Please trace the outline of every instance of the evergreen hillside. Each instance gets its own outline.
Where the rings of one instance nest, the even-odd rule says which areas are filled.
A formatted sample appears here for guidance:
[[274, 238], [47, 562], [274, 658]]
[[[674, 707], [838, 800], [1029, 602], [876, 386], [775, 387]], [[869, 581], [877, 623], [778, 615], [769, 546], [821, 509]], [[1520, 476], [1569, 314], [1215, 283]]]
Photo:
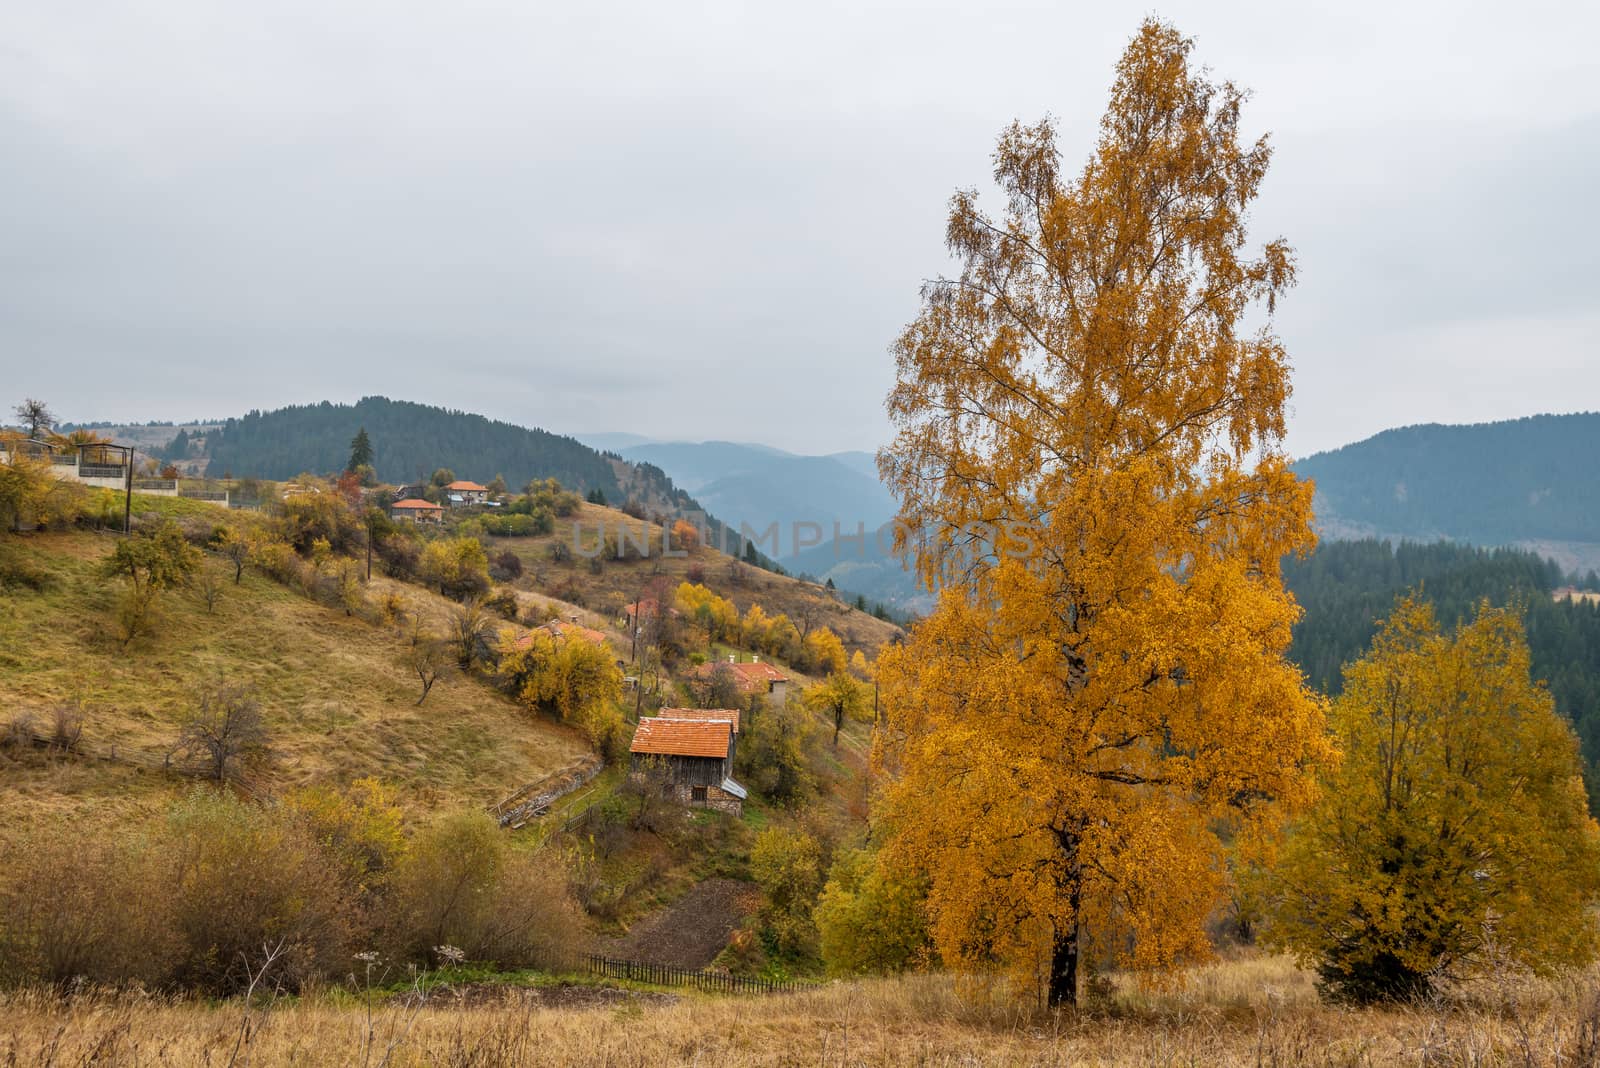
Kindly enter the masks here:
[[[1552, 600], [1551, 591], [1566, 581], [1559, 566], [1530, 552], [1507, 548], [1488, 550], [1449, 543], [1419, 544], [1365, 540], [1324, 542], [1308, 559], [1285, 561], [1285, 582], [1305, 611], [1295, 630], [1290, 656], [1306, 671], [1313, 686], [1330, 695], [1341, 691], [1341, 667], [1365, 653], [1380, 621], [1389, 614], [1397, 597], [1409, 589], [1419, 589], [1446, 625], [1471, 617], [1475, 605], [1484, 598], [1496, 605], [1523, 605], [1534, 678], [1546, 680], [1559, 710], [1575, 724], [1590, 773], [1591, 798], [1600, 801], [1600, 796], [1600, 696], [1600, 604], [1583, 600]], [[1600, 578], [1590, 573], [1582, 584], [1600, 589]]]
[[612, 498], [618, 497], [618, 479], [611, 459], [571, 438], [453, 410], [373, 396], [350, 405], [327, 402], [248, 414], [228, 421], [208, 438], [209, 473], [215, 477], [225, 473], [269, 479], [290, 479], [303, 472], [323, 473], [343, 470], [349, 456], [351, 439], [364, 426], [374, 446], [374, 467], [382, 479], [399, 484], [423, 480], [443, 466], [466, 478], [486, 482], [499, 473], [514, 487], [536, 478], [555, 478], [564, 485], [586, 493], [597, 488]]
[[1370, 534], [1430, 540], [1443, 537], [1489, 546], [1541, 541], [1600, 543], [1600, 477], [1593, 460], [1600, 451], [1600, 412], [1540, 416], [1501, 422], [1454, 426], [1431, 424], [1392, 429], [1336, 450], [1307, 457], [1293, 465], [1297, 473], [1316, 482], [1318, 524], [1335, 536]]

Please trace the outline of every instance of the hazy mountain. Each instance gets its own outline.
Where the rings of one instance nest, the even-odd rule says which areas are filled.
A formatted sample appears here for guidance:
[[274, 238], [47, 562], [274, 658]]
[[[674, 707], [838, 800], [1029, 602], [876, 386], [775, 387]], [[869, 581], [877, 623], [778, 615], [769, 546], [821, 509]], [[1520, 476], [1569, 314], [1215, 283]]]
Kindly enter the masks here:
[[639, 434], [624, 432], [603, 432], [599, 433], [585, 433], [573, 435], [577, 440], [599, 451], [619, 453], [626, 448], [644, 444], [652, 443], [655, 439]]
[[828, 458], [836, 460], [845, 465], [874, 480], [879, 479], [876, 457], [875, 453], [863, 451], [848, 451], [830, 454]]
[[1519, 545], [1550, 555], [1571, 571], [1600, 565], [1600, 413], [1540, 416], [1476, 425], [1420, 425], [1389, 430], [1343, 448], [1307, 457], [1294, 465], [1296, 472], [1315, 481], [1317, 522], [1322, 535], [1329, 538], [1386, 537], [1428, 541], [1443, 538], [1484, 546]]
[[846, 532], [856, 531], [858, 522], [873, 530], [893, 515], [895, 504], [874, 473], [865, 473], [853, 458], [868, 454], [843, 453], [836, 456], [799, 456], [760, 445], [715, 441], [696, 443], [655, 443], [623, 449], [620, 454], [631, 462], [653, 464], [694, 495], [704, 506], [733, 524], [746, 523], [756, 530], [765, 530], [771, 523], [779, 523], [785, 556], [792, 555], [794, 523], [813, 523], [822, 528], [825, 537], [831, 538], [835, 522]]

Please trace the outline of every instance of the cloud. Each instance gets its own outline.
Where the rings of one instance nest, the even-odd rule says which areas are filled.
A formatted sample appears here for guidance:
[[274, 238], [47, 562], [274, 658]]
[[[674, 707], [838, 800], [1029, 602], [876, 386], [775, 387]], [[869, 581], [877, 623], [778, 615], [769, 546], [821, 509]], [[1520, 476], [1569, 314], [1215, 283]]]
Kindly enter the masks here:
[[[1056, 114], [1070, 163], [1088, 153], [1116, 56], [1144, 11], [1049, 4], [743, 5], [314, 4], [304, 0], [243, 9], [193, 3], [101, 3], [92, 20], [44, 3], [18, 5], [0, 49], [0, 345], [7, 378], [78, 418], [179, 418], [380, 392], [568, 432], [611, 425], [662, 437], [755, 439], [803, 452], [874, 447], [884, 439], [890, 341], [915, 311], [919, 282], [948, 268], [941, 238], [948, 194], [985, 180], [994, 136], [1010, 118]], [[1248, 121], [1274, 131], [1279, 154], [1257, 214], [1262, 237], [1283, 232], [1301, 251], [1302, 281], [1280, 318], [1300, 373], [1290, 447], [1302, 453], [1337, 444], [1379, 419], [1476, 417], [1494, 397], [1455, 398], [1463, 383], [1488, 383], [1516, 337], [1517, 402], [1554, 408], [1600, 384], [1592, 359], [1597, 224], [1574, 207], [1595, 184], [1597, 88], [1587, 72], [1593, 13], [1428, 4], [1302, 11], [1292, 23], [1275, 6], [1184, 3], [1165, 13], [1199, 40], [1199, 59], [1257, 91]], [[1407, 404], [1369, 404], [1374, 391]]]

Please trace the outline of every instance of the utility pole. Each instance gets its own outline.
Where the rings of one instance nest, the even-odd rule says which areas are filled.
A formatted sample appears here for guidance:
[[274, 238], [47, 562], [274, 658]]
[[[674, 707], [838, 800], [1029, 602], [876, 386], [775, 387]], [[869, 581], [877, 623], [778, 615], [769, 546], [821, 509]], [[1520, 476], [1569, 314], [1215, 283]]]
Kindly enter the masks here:
[[[124, 531], [125, 535], [131, 534], [131, 492], [133, 477], [133, 468], [135, 453], [133, 447], [129, 446], [124, 448], [125, 476], [125, 516]], [[80, 456], [80, 466], [82, 461]]]

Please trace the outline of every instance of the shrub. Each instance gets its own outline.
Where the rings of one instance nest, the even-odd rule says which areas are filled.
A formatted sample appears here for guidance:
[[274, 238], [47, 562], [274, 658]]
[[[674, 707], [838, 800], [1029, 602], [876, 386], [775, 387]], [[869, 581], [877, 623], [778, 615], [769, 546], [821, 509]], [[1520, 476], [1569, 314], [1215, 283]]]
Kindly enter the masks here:
[[821, 882], [821, 848], [816, 839], [801, 830], [770, 827], [758, 836], [751, 851], [751, 873], [766, 895], [761, 918], [779, 954], [792, 955], [805, 951], [815, 934], [811, 916]]
[[280, 536], [292, 545], [299, 554], [308, 555], [317, 541], [325, 541], [332, 551], [346, 555], [364, 547], [365, 521], [341, 494], [329, 493], [298, 493], [287, 497], [279, 508], [276, 523]]
[[273, 979], [296, 989], [315, 977], [341, 974], [360, 935], [353, 903], [344, 894], [337, 867], [324, 855], [307, 829], [282, 810], [251, 805], [226, 794], [198, 788], [172, 810], [159, 843], [170, 887], [171, 925], [181, 949], [174, 977], [189, 987], [219, 994], [231, 994], [246, 987], [250, 969], [260, 967], [264, 946], [282, 945], [284, 953]]
[[395, 578], [404, 580], [413, 578], [417, 573], [420, 563], [420, 549], [412, 538], [397, 533], [381, 536], [375, 544], [375, 549], [386, 574]]
[[867, 974], [903, 971], [930, 952], [924, 907], [927, 886], [920, 880], [888, 871], [877, 854], [864, 850], [850, 850], [837, 856], [813, 913], [819, 934], [820, 952], [830, 974]]
[[515, 553], [509, 550], [504, 550], [491, 559], [490, 568], [490, 576], [497, 581], [506, 582], [513, 581], [522, 576], [524, 568], [520, 557]]
[[256, 543], [251, 550], [251, 561], [265, 574], [279, 582], [288, 585], [300, 585], [302, 573], [307, 569], [288, 542], [277, 538], [267, 538]]
[[38, 592], [44, 591], [51, 585], [53, 577], [50, 572], [36, 566], [0, 542], [0, 590], [11, 588], [26, 589]]
[[489, 588], [488, 561], [481, 545], [476, 538], [440, 538], [429, 543], [423, 551], [418, 568], [418, 577], [428, 584], [437, 587], [441, 595], [458, 598], [483, 595]]
[[302, 824], [336, 870], [348, 896], [367, 908], [407, 848], [402, 826], [402, 814], [393, 791], [374, 778], [362, 778], [341, 791], [326, 787], [309, 787], [290, 796], [285, 807], [290, 816]]
[[500, 587], [493, 592], [483, 603], [485, 608], [502, 618], [509, 621], [513, 621], [517, 619], [519, 607], [518, 599], [514, 591], [508, 588]]
[[82, 737], [84, 718], [80, 704], [74, 702], [60, 702], [55, 705], [52, 711], [51, 722], [50, 745], [52, 749], [63, 752], [70, 752], [76, 750]]
[[83, 828], [42, 826], [22, 834], [0, 853], [0, 982], [32, 982], [62, 985], [80, 978], [107, 984], [135, 981], [152, 985], [166, 980], [177, 962], [178, 941], [171, 928], [169, 885], [159, 878], [151, 855], [137, 842], [120, 843], [83, 833]]
[[473, 597], [452, 609], [449, 624], [449, 641], [458, 663], [464, 668], [469, 668], [478, 660], [487, 658], [490, 653], [489, 640], [493, 632], [488, 612], [484, 603]]
[[480, 811], [462, 811], [445, 815], [418, 833], [394, 874], [389, 942], [397, 956], [419, 962], [431, 959], [435, 946], [457, 946], [468, 959], [510, 968], [558, 960], [577, 948], [582, 938], [581, 911], [568, 892], [562, 867], [532, 854], [514, 853], [492, 817]]
[[0, 529], [20, 530], [30, 527], [60, 527], [76, 521], [84, 513], [89, 502], [82, 486], [65, 480], [56, 480], [47, 462], [17, 457], [14, 462], [0, 465]]

